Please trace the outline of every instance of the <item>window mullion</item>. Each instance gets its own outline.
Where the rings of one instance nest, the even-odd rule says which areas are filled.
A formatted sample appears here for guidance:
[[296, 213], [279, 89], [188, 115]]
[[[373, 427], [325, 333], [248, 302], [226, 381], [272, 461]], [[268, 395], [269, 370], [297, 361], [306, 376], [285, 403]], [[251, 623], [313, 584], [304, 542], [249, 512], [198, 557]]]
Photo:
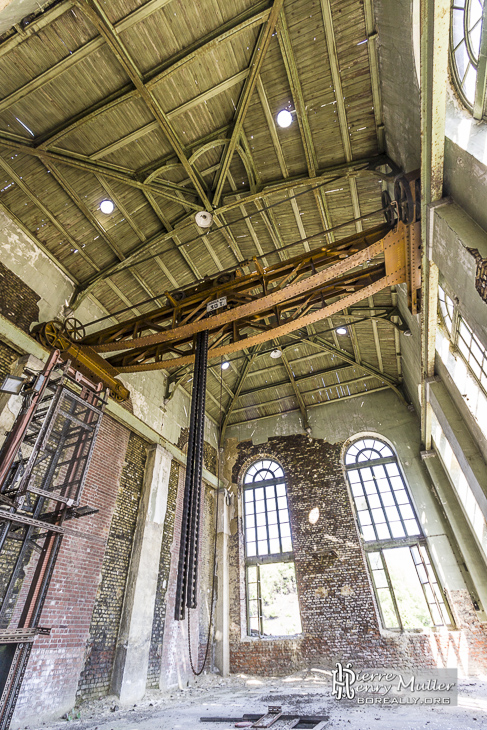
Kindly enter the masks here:
[[[390, 527], [389, 518], [386, 511], [386, 508], [383, 501], [382, 494], [379, 489], [378, 482], [374, 472], [372, 472], [373, 479], [379, 499], [380, 504], [385, 518], [387, 527], [389, 531], [389, 534], [392, 538], [392, 532]], [[393, 494], [392, 485], [389, 481], [389, 476], [388, 478], [387, 470], [384, 470], [386, 474], [391, 491]], [[371, 514], [372, 520], [373, 518]], [[377, 536], [377, 529], [376, 534]]]
[[270, 554], [269, 530], [269, 519], [268, 514], [267, 497], [266, 488], [264, 485], [264, 507], [266, 534], [267, 550], [267, 554]]
[[280, 550], [282, 554], [283, 549], [282, 544], [282, 540], [281, 527], [279, 515], [277, 489], [275, 484], [274, 486], [274, 498], [276, 506], [276, 514], [278, 534], [279, 544]]
[[[398, 500], [389, 475], [385, 469], [387, 479], [394, 501], [404, 533], [407, 538], [408, 532], [403, 518]], [[409, 505], [411, 508], [415, 517], [416, 521], [419, 527], [419, 522], [416, 515], [416, 511], [413, 505], [405, 483], [401, 473], [401, 479], [402, 479], [404, 488], [409, 499]], [[391, 537], [393, 532], [390, 529]]]
[[[422, 588], [426, 604], [427, 604], [433, 626], [437, 625], [433, 614], [425, 587], [427, 583], [430, 587], [436, 605], [440, 616], [442, 616], [442, 612], [433, 588], [429, 579], [427, 568], [422, 555], [418, 547], [418, 551], [420, 558], [420, 563], [416, 564], [416, 561], [414, 559], [414, 554], [410, 546], [410, 550], [414, 565], [415, 565], [417, 576]], [[425, 572], [426, 578], [426, 582], [422, 582], [418, 567], [418, 565], [422, 565]]]
[[260, 570], [260, 566], [258, 563], [256, 567], [257, 569], [257, 609], [258, 615], [259, 633], [261, 637], [264, 633], [263, 628], [263, 613], [262, 604], [261, 585]]
[[487, 10], [487, 5], [484, 5], [482, 19], [481, 40], [477, 72], [475, 99], [474, 103], [473, 112], [474, 119], [481, 120], [484, 112], [487, 76], [487, 22], [486, 18]]
[[383, 554], [383, 550], [381, 548], [380, 554], [383, 567], [394, 608], [399, 626], [400, 631], [404, 630], [394, 591], [390, 577], [388, 567], [385, 559]]
[[454, 350], [458, 350], [458, 343], [460, 323], [460, 316], [458, 310], [456, 306], [454, 306], [452, 321], [452, 327], [450, 335], [450, 339]]
[[[360, 467], [358, 470], [360, 481], [366, 502], [369, 515], [371, 520], [371, 524], [374, 530], [375, 535], [377, 540], [379, 539], [376, 527], [372, 513], [372, 511], [366, 490], [362, 474], [362, 470]], [[360, 518], [359, 523], [360, 532], [362, 532], [362, 527], [360, 523]]]

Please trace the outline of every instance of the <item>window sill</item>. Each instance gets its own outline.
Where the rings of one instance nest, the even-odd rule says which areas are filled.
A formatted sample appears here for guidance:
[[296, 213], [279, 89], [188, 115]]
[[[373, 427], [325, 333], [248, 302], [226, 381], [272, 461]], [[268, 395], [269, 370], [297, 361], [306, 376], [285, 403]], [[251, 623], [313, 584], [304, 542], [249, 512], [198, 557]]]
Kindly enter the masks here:
[[303, 632], [300, 634], [289, 635], [275, 636], [253, 636], [245, 635], [241, 637], [241, 642], [245, 643], [246, 642], [250, 643], [262, 641], [268, 642], [271, 641], [294, 641], [302, 639], [304, 636]]
[[429, 627], [414, 629], [406, 629], [402, 630], [398, 629], [385, 629], [381, 627], [380, 630], [381, 635], [385, 638], [396, 638], [400, 636], [412, 636], [427, 635], [439, 633], [446, 631], [449, 633], [454, 632], [460, 632], [459, 628], [455, 626], [441, 626], [435, 627]]

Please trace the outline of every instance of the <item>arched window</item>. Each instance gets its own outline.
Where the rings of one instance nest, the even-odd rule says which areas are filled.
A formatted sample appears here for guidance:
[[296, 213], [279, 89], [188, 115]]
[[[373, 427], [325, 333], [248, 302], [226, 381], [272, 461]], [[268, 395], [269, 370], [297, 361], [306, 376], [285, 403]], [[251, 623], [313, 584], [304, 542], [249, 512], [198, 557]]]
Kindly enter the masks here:
[[486, 24], [485, 19], [486, 8], [484, 0], [452, 0], [451, 19], [450, 56], [453, 75], [457, 89], [464, 103], [473, 114], [476, 119], [481, 119], [484, 113], [486, 73], [485, 63], [479, 63], [481, 56], [485, 56], [487, 50], [486, 41], [483, 37]]
[[265, 459], [256, 462], [249, 467], [244, 476], [243, 483], [244, 527], [246, 566], [247, 612], [248, 634], [252, 636], [280, 636], [293, 635], [301, 632], [300, 620], [286, 484], [283, 469], [277, 462]]
[[362, 535], [365, 541], [417, 536], [421, 533], [406, 486], [398, 468], [397, 459], [389, 446], [376, 439], [362, 439], [349, 447], [345, 459], [350, 485], [354, 499]]
[[451, 625], [451, 619], [430, 558], [425, 539], [395, 453], [389, 445], [377, 438], [363, 438], [351, 444], [346, 451], [344, 460], [350, 487], [384, 628], [396, 630], [415, 629], [432, 626]]
[[283, 470], [276, 462], [266, 460], [257, 462], [250, 467], [244, 476], [244, 496], [246, 552], [247, 557], [270, 555], [292, 552], [292, 545], [286, 489]]

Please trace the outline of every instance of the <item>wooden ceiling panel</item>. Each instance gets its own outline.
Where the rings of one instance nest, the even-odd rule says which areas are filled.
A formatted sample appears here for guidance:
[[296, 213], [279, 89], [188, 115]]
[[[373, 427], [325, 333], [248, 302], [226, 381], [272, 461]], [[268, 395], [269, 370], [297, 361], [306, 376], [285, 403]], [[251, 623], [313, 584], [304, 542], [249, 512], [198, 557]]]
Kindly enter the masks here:
[[[328, 240], [339, 239], [381, 221], [380, 214], [371, 215], [363, 224], [352, 218], [373, 213], [380, 207], [381, 183], [377, 177], [339, 173], [317, 180], [316, 176], [329, 167], [377, 155], [378, 147], [369, 47], [365, 40], [364, 5], [358, 0], [285, 0], [281, 14], [271, 14], [272, 3], [243, 0], [115, 0], [109, 3], [93, 0], [90, 22], [79, 6], [60, 15], [24, 41], [13, 30], [0, 47], [0, 74], [4, 97], [0, 102], [0, 154], [13, 171], [1, 170], [0, 202], [18, 218], [109, 312], [139, 304], [150, 296], [184, 286], [258, 255], [267, 266], [327, 242], [323, 236], [305, 242], [329, 226], [340, 226]], [[268, 349], [254, 360], [238, 398], [233, 398], [249, 355], [235, 355], [221, 385], [221, 370], [213, 363], [209, 380], [209, 413], [218, 418], [221, 387], [229, 423], [300, 410], [299, 390], [307, 407], [383, 386], [379, 372], [398, 378], [398, 336], [389, 322], [365, 320], [352, 326], [345, 313], [280, 340], [288, 360], [271, 360]], [[64, 161], [43, 159], [6, 146], [6, 133], [65, 155]], [[251, 60], [259, 57], [258, 41], [271, 17], [277, 20], [258, 76], [252, 73]], [[194, 208], [211, 209], [215, 189], [215, 223], [204, 236], [193, 222]], [[285, 182], [290, 178], [313, 178], [314, 190], [299, 184], [271, 192], [261, 190], [267, 183]], [[364, 303], [367, 312], [392, 303], [389, 290]], [[276, 125], [277, 113], [284, 108], [292, 110], [294, 123], [285, 130]], [[102, 216], [98, 203], [107, 196], [117, 205], [112, 216]], [[345, 322], [348, 336], [337, 336], [333, 328]], [[221, 204], [234, 206], [219, 214]]]

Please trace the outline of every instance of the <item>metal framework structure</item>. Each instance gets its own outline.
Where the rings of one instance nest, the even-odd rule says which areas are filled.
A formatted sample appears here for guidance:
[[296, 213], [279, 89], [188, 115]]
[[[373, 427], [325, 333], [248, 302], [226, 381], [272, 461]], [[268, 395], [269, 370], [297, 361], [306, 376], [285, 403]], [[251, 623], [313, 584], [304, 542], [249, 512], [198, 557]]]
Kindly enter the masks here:
[[[180, 8], [168, 0], [138, 0], [108, 5], [98, 0], [63, 0], [13, 27], [0, 42], [0, 66], [9, 82], [0, 104], [0, 172], [4, 180], [0, 205], [77, 286], [70, 304], [75, 310], [88, 294], [108, 315], [127, 305], [135, 315], [148, 309], [140, 300], [148, 297], [163, 308], [163, 289], [183, 290], [207, 273], [213, 278], [255, 255], [265, 269], [309, 249], [316, 230], [327, 245], [379, 223], [380, 180], [391, 181], [399, 171], [385, 155], [373, 0], [353, 0], [347, 14], [329, 0], [320, 0], [312, 12], [287, 0], [243, 0], [237, 13], [226, 0], [206, 0], [186, 5], [192, 23], [180, 23]], [[370, 388], [401, 387], [400, 343], [398, 332], [371, 318], [369, 327], [334, 314], [299, 329], [325, 369], [333, 353], [338, 364], [358, 365], [344, 398], [369, 389], [359, 376], [371, 377]], [[300, 410], [304, 422], [315, 393], [301, 394], [291, 356], [281, 362], [292, 396], [275, 395], [279, 413]], [[223, 385], [230, 425], [233, 421], [235, 393], [244, 369], [252, 379], [255, 373], [252, 342], [248, 342], [241, 368], [228, 350], [231, 366]], [[396, 297], [392, 286], [366, 297], [372, 318]], [[320, 321], [329, 326], [347, 323], [351, 347], [340, 348], [336, 335], [322, 336]], [[215, 419], [220, 375], [209, 365], [208, 412]], [[213, 214], [214, 226], [203, 234], [195, 225], [194, 212], [204, 208]], [[297, 124], [283, 132], [276, 122], [277, 111], [288, 106]], [[117, 367], [105, 381], [114, 397], [123, 400], [129, 394], [116, 379]], [[99, 214], [99, 203], [105, 196], [114, 201], [115, 213], [107, 218]], [[90, 350], [81, 353], [98, 377], [104, 371]], [[289, 344], [290, 334], [273, 337], [281, 349]], [[152, 360], [133, 353], [134, 365], [151, 364]], [[274, 316], [263, 312], [260, 327], [269, 327]], [[35, 47], [42, 36], [44, 53], [40, 64]], [[133, 356], [119, 353], [114, 363]], [[67, 338], [55, 345], [66, 350]], [[7, 72], [14, 66], [20, 70], [16, 76]], [[299, 357], [310, 348], [301, 345]], [[250, 333], [240, 328], [241, 339]], [[188, 343], [181, 348], [187, 357]]]
[[102, 383], [95, 386], [67, 362], [63, 363], [58, 350], [54, 350], [43, 372], [38, 374], [30, 373], [23, 390], [23, 405], [11, 431], [7, 436], [0, 453], [0, 655], [2, 659], [0, 673], [0, 729], [8, 730], [33, 643], [39, 634], [49, 634], [50, 628], [40, 626], [43, 607], [65, 531], [64, 521], [96, 512], [91, 507], [81, 506], [83, 488], [106, 401], [102, 392]]
[[[337, 313], [348, 312], [348, 308], [394, 284], [407, 282], [409, 307], [414, 314], [419, 311], [420, 271], [419, 221], [414, 221], [418, 192], [414, 177], [397, 185], [397, 207], [401, 219], [395, 222], [392, 205], [386, 205], [386, 223], [264, 268], [257, 257], [188, 288], [165, 293], [166, 305], [87, 335], [86, 329], [100, 324], [100, 320], [84, 325], [70, 317], [63, 325], [51, 321], [38, 326], [37, 333], [43, 344], [64, 349], [100, 377], [107, 371], [106, 383], [123, 399], [123, 387], [116, 379], [116, 374], [186, 367], [195, 361], [196, 335], [207, 331], [209, 360], [253, 347], [258, 349], [265, 343], [311, 326]], [[285, 354], [283, 361], [305, 422], [306, 409]], [[109, 353], [105, 360], [97, 353]], [[352, 333], [357, 322], [352, 319]], [[357, 354], [359, 344], [353, 339]], [[236, 386], [239, 392], [244, 379]], [[230, 391], [233, 405], [236, 396]]]

